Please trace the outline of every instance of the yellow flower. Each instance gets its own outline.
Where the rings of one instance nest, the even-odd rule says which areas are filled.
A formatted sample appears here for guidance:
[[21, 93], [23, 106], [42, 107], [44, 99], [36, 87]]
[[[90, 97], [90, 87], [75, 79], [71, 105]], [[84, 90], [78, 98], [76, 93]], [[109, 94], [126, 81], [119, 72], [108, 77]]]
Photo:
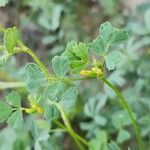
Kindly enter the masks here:
[[41, 107], [34, 103], [31, 103], [31, 105], [32, 109], [36, 111], [36, 112], [43, 113], [44, 111]]
[[95, 68], [90, 69], [98, 76], [103, 76], [103, 71], [101, 69], [97, 68], [93, 67]]
[[80, 75], [87, 76], [91, 75], [92, 73], [92, 71], [90, 70], [82, 70], [80, 73]]
[[28, 113], [35, 113], [33, 112], [43, 113], [44, 111], [41, 107], [36, 104], [32, 102], [31, 103], [31, 108], [27, 108], [24, 110]]
[[101, 69], [97, 68], [93, 67], [95, 68], [93, 68], [90, 70], [82, 70], [80, 73], [80, 75], [92, 77], [98, 77], [103, 76], [103, 71]]
[[27, 113], [33, 113], [35, 111], [31, 108], [26, 108], [25, 111]]

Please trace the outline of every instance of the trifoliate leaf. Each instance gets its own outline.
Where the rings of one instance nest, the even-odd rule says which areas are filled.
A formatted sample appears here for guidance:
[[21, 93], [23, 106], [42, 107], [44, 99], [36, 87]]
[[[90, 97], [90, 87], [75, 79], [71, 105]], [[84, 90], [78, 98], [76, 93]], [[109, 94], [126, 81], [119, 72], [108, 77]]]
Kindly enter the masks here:
[[107, 46], [104, 42], [102, 38], [99, 37], [94, 40], [92, 41], [94, 42], [89, 43], [89, 48], [94, 52], [102, 56], [104, 56], [107, 52]]
[[7, 53], [11, 53], [16, 45], [18, 40], [18, 32], [16, 28], [14, 27], [12, 28], [10, 28], [5, 31], [4, 36], [4, 44], [6, 48], [6, 50], [9, 52]]
[[19, 128], [22, 127], [23, 121], [22, 111], [20, 110], [16, 110], [16, 111], [12, 113], [10, 117], [8, 118], [7, 123], [11, 126], [15, 128]]
[[64, 83], [60, 82], [52, 82], [45, 90], [43, 95], [43, 99], [47, 100], [45, 99], [47, 99], [51, 101], [59, 102], [61, 99], [62, 94], [64, 91], [65, 87]]
[[53, 69], [55, 73], [58, 77], [64, 77], [68, 71], [69, 70], [69, 66], [70, 64], [68, 58], [65, 56], [56, 56], [52, 59], [52, 63]]
[[123, 56], [121, 52], [116, 51], [112, 51], [114, 52], [111, 52], [104, 57], [105, 58], [106, 66], [108, 70], [114, 70], [122, 59], [122, 55]]
[[[71, 64], [70, 66], [72, 70], [73, 73], [76, 74], [78, 73], [84, 68], [88, 61], [88, 49], [86, 44], [85, 43], [81, 43], [80, 41], [79, 45], [77, 42], [71, 41], [73, 42], [69, 42], [67, 45], [67, 47], [64, 53], [63, 52], [63, 56], [67, 56]], [[76, 66], [75, 64], [76, 62]]]
[[33, 90], [41, 87], [46, 80], [46, 76], [45, 75], [42, 71], [39, 66], [33, 63], [28, 63], [25, 68], [25, 73], [27, 76], [28, 77], [27, 82], [27, 87], [30, 89], [28, 90]]
[[104, 41], [104, 42], [108, 44], [110, 39], [111, 33], [112, 35], [113, 28], [110, 22], [106, 22], [102, 24], [101, 23], [100, 30], [100, 35]]
[[60, 114], [59, 110], [58, 110], [57, 106], [53, 105], [49, 105], [51, 106], [47, 106], [44, 111], [44, 117], [48, 120], [58, 119]]
[[0, 7], [4, 7], [8, 2], [8, 0], [0, 0]]
[[62, 96], [61, 102], [63, 106], [63, 107], [66, 111], [70, 111], [70, 110], [75, 104], [77, 98], [78, 92], [77, 88], [76, 87], [72, 87], [66, 90], [66, 91]]
[[20, 107], [21, 105], [21, 99], [20, 95], [16, 92], [14, 92], [14, 91], [10, 93], [6, 98], [6, 99], [10, 104], [11, 105], [15, 107]]
[[128, 34], [126, 30], [122, 29], [117, 29], [113, 28], [111, 24], [108, 22], [104, 23], [100, 26], [100, 35], [105, 43], [108, 45], [113, 44], [119, 44], [128, 39]]
[[109, 146], [109, 150], [121, 150], [117, 144], [118, 143], [116, 143], [112, 141], [110, 141], [112, 142], [108, 144]]
[[118, 136], [117, 137], [117, 141], [118, 143], [122, 143], [126, 141], [130, 138], [130, 133], [127, 131], [123, 129], [122, 128], [119, 132]]
[[7, 119], [10, 115], [12, 112], [13, 111], [11, 107], [1, 101], [0, 102], [0, 122], [4, 122], [6, 119], [7, 121]]

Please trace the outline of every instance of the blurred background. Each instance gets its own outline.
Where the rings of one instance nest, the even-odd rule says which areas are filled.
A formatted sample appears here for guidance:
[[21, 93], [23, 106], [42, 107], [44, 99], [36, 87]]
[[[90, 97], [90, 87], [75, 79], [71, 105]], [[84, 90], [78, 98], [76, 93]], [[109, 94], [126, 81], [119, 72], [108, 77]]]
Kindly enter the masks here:
[[[110, 21], [116, 28], [126, 28], [131, 36], [126, 43], [119, 48], [125, 52], [125, 58], [116, 71], [106, 73], [108, 78], [108, 79], [121, 89], [135, 113], [141, 128], [141, 133], [146, 146], [146, 150], [150, 149], [150, 66], [150, 0], [10, 0], [6, 7], [0, 8], [0, 24], [5, 27], [10, 27], [15, 26], [19, 29], [21, 37], [24, 43], [36, 53], [51, 71], [51, 59], [57, 54], [61, 54], [64, 50], [66, 46], [66, 43], [72, 40], [86, 42], [92, 41], [98, 34], [99, 26], [106, 21]], [[133, 131], [126, 113], [121, 108], [115, 104], [116, 97], [112, 91], [98, 82], [96, 81], [88, 81], [81, 85], [79, 98], [80, 102], [80, 106], [78, 103], [76, 110], [71, 118], [74, 125], [74, 129], [89, 140], [93, 139], [97, 136], [96, 134], [102, 131], [107, 132], [109, 142], [113, 140], [120, 150], [138, 150], [139, 148], [135, 140]], [[33, 138], [30, 134], [30, 130], [19, 131], [6, 126], [5, 124], [1, 124], [0, 141], [0, 150], [25, 150], [34, 149], [34, 145], [39, 141], [41, 150], [76, 150], [74, 144], [68, 135], [60, 132], [50, 134], [49, 137], [38, 140]], [[33, 60], [25, 54], [19, 54], [16, 56], [11, 58], [0, 70], [0, 98], [2, 99], [12, 90], [8, 85], [4, 85], [3, 82], [22, 82], [24, 79], [24, 74], [23, 70], [26, 63]], [[23, 104], [26, 105], [27, 91], [23, 86], [15, 89], [17, 91], [21, 94], [23, 100]], [[47, 124], [45, 122], [39, 121], [37, 126], [43, 129], [47, 128]], [[26, 122], [27, 126], [31, 118], [27, 117]], [[62, 145], [60, 148], [58, 143]], [[119, 150], [117, 149], [109, 149], [112, 150]]]

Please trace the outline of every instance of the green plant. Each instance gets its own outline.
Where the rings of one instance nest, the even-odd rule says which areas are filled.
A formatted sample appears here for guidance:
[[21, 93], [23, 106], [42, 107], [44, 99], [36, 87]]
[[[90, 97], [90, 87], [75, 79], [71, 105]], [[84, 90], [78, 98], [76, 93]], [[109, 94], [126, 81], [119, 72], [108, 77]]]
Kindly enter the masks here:
[[8, 2], [8, 0], [1, 0], [0, 3], [0, 7], [4, 7]]
[[[68, 43], [66, 48], [61, 56], [55, 56], [52, 60], [52, 67], [54, 71], [55, 75], [50, 74], [48, 70], [39, 58], [35, 55], [33, 51], [24, 45], [22, 41], [19, 38], [18, 32], [16, 28], [10, 28], [6, 29], [2, 27], [0, 29], [4, 34], [3, 43], [0, 47], [1, 53], [0, 62], [2, 66], [10, 56], [20, 53], [26, 53], [30, 55], [34, 60], [38, 64], [31, 63], [27, 63], [25, 68], [26, 80], [26, 85], [28, 89], [29, 93], [28, 99], [30, 103], [30, 107], [22, 107], [21, 103], [21, 99], [18, 93], [14, 92], [10, 93], [6, 98], [7, 103], [0, 101], [0, 121], [3, 122], [7, 120], [8, 124], [16, 128], [21, 128], [23, 123], [23, 119], [22, 112], [23, 111], [30, 115], [36, 113], [45, 118], [49, 122], [53, 122], [61, 128], [69, 133], [76, 143], [81, 150], [87, 147], [93, 150], [104, 149], [108, 149], [108, 146], [113, 147], [118, 147], [113, 142], [108, 145], [107, 140], [107, 136], [105, 132], [101, 131], [102, 137], [96, 136], [97, 137], [89, 142], [80, 136], [74, 131], [72, 126], [69, 120], [69, 115], [75, 106], [78, 93], [78, 89], [75, 84], [78, 81], [96, 79], [100, 80], [113, 90], [120, 99], [117, 103], [122, 107], [129, 117], [129, 122], [132, 123], [139, 146], [140, 150], [144, 150], [144, 146], [143, 142], [141, 138], [140, 131], [137, 123], [136, 118], [130, 107], [128, 103], [117, 88], [110, 82], [106, 79], [105, 75], [106, 67], [109, 71], [115, 69], [123, 58], [123, 52], [116, 50], [119, 44], [128, 39], [128, 35], [126, 30], [122, 29], [117, 29], [112, 26], [108, 21], [100, 26], [100, 34], [93, 42], [89, 43], [76, 42], [72, 41]], [[124, 139], [121, 137], [130, 138], [127, 132], [119, 127], [118, 128], [120, 131], [119, 140], [120, 144]], [[59, 121], [60, 116], [64, 122]], [[97, 145], [94, 144], [99, 142], [97, 141], [102, 141]], [[91, 60], [90, 58], [91, 54], [93, 56]], [[96, 53], [98, 55], [94, 57]], [[94, 52], [94, 54], [89, 52]]]

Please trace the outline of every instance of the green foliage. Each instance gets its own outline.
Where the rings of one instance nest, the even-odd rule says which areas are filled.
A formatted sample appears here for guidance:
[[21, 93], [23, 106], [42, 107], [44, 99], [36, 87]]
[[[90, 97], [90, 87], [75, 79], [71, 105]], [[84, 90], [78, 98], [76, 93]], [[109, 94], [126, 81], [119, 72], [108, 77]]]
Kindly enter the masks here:
[[72, 110], [74, 108], [78, 93], [78, 91], [76, 87], [70, 87], [70, 88], [66, 90], [63, 94], [61, 99], [61, 103], [64, 108], [67, 112]]
[[96, 134], [96, 138], [91, 140], [89, 144], [90, 144], [90, 150], [108, 150], [107, 143], [107, 135], [105, 131], [100, 131]]
[[[1, 102], [0, 103], [0, 109], [1, 107], [0, 112], [1, 110], [0, 117], [0, 121], [3, 122], [7, 120], [8, 125], [9, 125], [15, 128], [21, 128], [23, 123], [23, 117], [21, 107], [21, 98], [19, 94], [16, 92], [15, 91], [11, 92], [7, 97], [6, 95], [6, 100], [9, 104], [9, 105], [5, 103]], [[10, 105], [12, 106], [9, 106]]]
[[64, 77], [67, 73], [69, 69], [69, 65], [70, 65], [68, 58], [64, 56], [56, 56], [52, 59], [52, 63], [53, 69], [55, 73], [58, 77]]
[[65, 89], [65, 84], [64, 84], [61, 82], [53, 82], [44, 90], [43, 99], [52, 101], [57, 102], [59, 102], [61, 99], [61, 97]]
[[67, 56], [70, 62], [70, 66], [72, 70], [72, 74], [73, 73], [77, 74], [78, 73], [84, 68], [88, 61], [88, 49], [85, 43], [80, 43], [82, 42], [77, 43], [77, 42], [72, 41], [68, 43], [64, 53], [62, 54], [65, 56]]
[[131, 120], [127, 112], [121, 111], [120, 111], [116, 112], [116, 113], [112, 115], [112, 122], [114, 126], [116, 129], [120, 129], [124, 126], [129, 125], [131, 124]]
[[16, 111], [12, 113], [10, 117], [8, 118], [7, 123], [11, 126], [15, 128], [21, 128], [23, 123], [23, 119], [22, 112], [21, 110], [16, 110]]
[[0, 67], [4, 66], [4, 65], [9, 57], [9, 54], [6, 52], [2, 52], [2, 55], [0, 55]]
[[3, 150], [12, 149], [13, 149], [13, 144], [16, 138], [16, 135], [14, 130], [9, 128], [5, 128], [5, 129], [1, 131], [0, 136], [0, 141], [1, 147]]
[[101, 37], [106, 44], [108, 45], [115, 44], [119, 44], [123, 42], [123, 41], [128, 39], [128, 35], [126, 30], [113, 28], [111, 24], [108, 22], [104, 23], [100, 26], [100, 33]]
[[107, 49], [107, 45], [105, 44], [103, 39], [99, 37], [96, 39], [91, 43], [90, 42], [89, 48], [96, 53], [102, 56], [106, 56], [104, 55], [108, 52], [106, 51]]
[[27, 88], [28, 86], [29, 90], [33, 90], [41, 87], [46, 80], [45, 74], [43, 73], [39, 66], [33, 63], [28, 63], [25, 68], [25, 74], [27, 75], [27, 79], [26, 84], [27, 82]]
[[14, 91], [10, 93], [6, 98], [6, 99], [10, 105], [14, 106], [15, 107], [20, 107], [21, 105], [21, 99], [20, 95], [16, 92], [14, 92]]
[[84, 113], [86, 117], [90, 121], [85, 121], [80, 124], [81, 129], [87, 132], [87, 137], [91, 137], [92, 135], [97, 133], [100, 130], [107, 125], [108, 121], [107, 120], [106, 114], [108, 113], [102, 113], [106, 105], [107, 99], [107, 95], [103, 94], [98, 94], [94, 96], [89, 98], [85, 105], [84, 106]]
[[114, 70], [115, 68], [119, 63], [120, 61], [121, 63], [122, 57], [122, 53], [121, 53], [117, 51], [114, 51], [109, 53], [105, 56], [106, 66], [108, 69], [109, 70]]
[[46, 106], [44, 113], [44, 117], [48, 120], [58, 119], [60, 115], [58, 108], [54, 105], [49, 105], [51, 106]]
[[[122, 145], [133, 137], [132, 133], [129, 132], [127, 127], [133, 125], [138, 141], [140, 149], [143, 150], [142, 142], [139, 129], [138, 129], [137, 120], [142, 126], [142, 135], [146, 137], [149, 135], [149, 115], [145, 115], [147, 110], [149, 109], [149, 102], [147, 102], [150, 88], [147, 86], [150, 82], [149, 77], [149, 72], [144, 68], [149, 68], [149, 62], [143, 58], [140, 65], [136, 62], [138, 57], [134, 57], [134, 61], [130, 58], [130, 62], [126, 59], [131, 52], [122, 53], [119, 46], [126, 40], [128, 39], [127, 31], [123, 29], [116, 29], [108, 21], [100, 26], [100, 35], [92, 42], [87, 44], [80, 42], [69, 42], [64, 52], [59, 56], [55, 56], [52, 60], [52, 65], [55, 75], [49, 73], [49, 71], [38, 57], [20, 41], [18, 43], [18, 36], [16, 28], [9, 28], [4, 31], [4, 43], [2, 46], [2, 55], [1, 60], [7, 60], [13, 53], [15, 47], [15, 53], [25, 52], [33, 58], [37, 64], [29, 63], [25, 66], [23, 74], [25, 73], [26, 77], [26, 85], [29, 89], [27, 99], [30, 104], [21, 104], [21, 96], [16, 92], [12, 92], [5, 97], [8, 104], [1, 101], [0, 104], [0, 121], [2, 122], [7, 121], [8, 125], [14, 128], [20, 128], [24, 127], [27, 133], [32, 134], [33, 141], [31, 142], [35, 149], [44, 149], [44, 150], [57, 148], [59, 145], [51, 141], [56, 134], [58, 140], [61, 136], [63, 142], [64, 131], [68, 133], [77, 144], [79, 148], [85, 147], [90, 150], [120, 150]], [[75, 115], [81, 115], [79, 117], [82, 121], [80, 125], [79, 123], [80, 129], [86, 131], [81, 134], [86, 137], [87, 141], [75, 132], [69, 120], [70, 117], [72, 120]], [[59, 14], [51, 25], [51, 30], [56, 30], [59, 25], [59, 19], [61, 12], [61, 6], [54, 10], [59, 13]], [[87, 80], [92, 78], [99, 79], [105, 83], [112, 91], [108, 90], [105, 86], [99, 86], [99, 82], [97, 80], [93, 80], [80, 84], [79, 80]], [[125, 83], [124, 78], [132, 75], [133, 73], [135, 80], [128, 79], [131, 85], [126, 84], [126, 89], [122, 88]], [[47, 5], [40, 5], [37, 1], [35, 11], [45, 11], [44, 9]], [[108, 70], [114, 70], [117, 66], [117, 70], [112, 72], [106, 80], [107, 70], [105, 73], [105, 66]], [[123, 96], [114, 85], [118, 85], [123, 91]], [[87, 50], [92, 50], [96, 55], [91, 55]], [[81, 101], [77, 102], [77, 98], [85, 103], [82, 109]], [[82, 87], [79, 92], [82, 93], [78, 96], [78, 87]], [[26, 120], [27, 116], [32, 117], [28, 121]], [[145, 17], [147, 19], [150, 14], [146, 14]], [[110, 139], [117, 139], [109, 143]], [[23, 118], [23, 113], [26, 113], [24, 120]], [[16, 150], [19, 146], [15, 143]], [[145, 27], [149, 22], [145, 21]], [[48, 27], [47, 21], [44, 27]], [[139, 47], [143, 46], [142, 41], [139, 46]], [[124, 108], [124, 110], [120, 110], [120, 106]], [[84, 114], [80, 113], [83, 108]], [[77, 105], [75, 113], [74, 110], [76, 104]], [[146, 109], [141, 108], [142, 104]], [[136, 50], [136, 45], [132, 47]], [[123, 98], [127, 96], [127, 101]], [[131, 111], [134, 110], [136, 115]], [[42, 119], [41, 123], [37, 122]], [[82, 78], [80, 75], [86, 76]], [[117, 103], [119, 105], [112, 106]], [[54, 128], [58, 125], [58, 129]], [[38, 21], [41, 22], [41, 17]], [[143, 43], [148, 45], [148, 42]], [[130, 45], [132, 42], [126, 44]], [[21, 144], [24, 140], [20, 141]], [[130, 98], [131, 94], [133, 98]]]
[[5, 122], [3, 121], [7, 120], [8, 116], [9, 117], [13, 110], [12, 109], [12, 108], [3, 102], [1, 100], [0, 105], [0, 122]]
[[0, 7], [4, 7], [8, 2], [8, 0], [0, 0]]
[[[69, 112], [68, 111], [72, 110], [75, 105], [76, 99], [77, 99], [78, 91], [76, 87], [74, 87], [66, 88], [65, 84], [61, 82], [54, 82], [52, 83], [46, 88], [42, 97], [42, 99], [46, 100], [50, 102], [53, 101], [51, 102], [57, 103], [62, 105], [65, 110], [65, 111]], [[45, 114], [55, 112], [57, 111], [57, 108], [53, 107], [51, 107], [56, 109], [53, 109], [53, 112], [49, 107], [49, 111], [47, 108], [46, 112], [48, 112]]]
[[40, 143], [43, 141], [45, 141], [49, 138], [49, 134], [46, 132], [44, 132], [40, 134], [38, 138], [37, 138], [35, 143], [34, 146], [35, 149], [41, 149], [42, 148]]
[[16, 28], [14, 27], [12, 28], [10, 28], [5, 31], [4, 36], [4, 44], [6, 48], [6, 49], [8, 52], [9, 53], [13, 52], [13, 50], [17, 43], [18, 39], [18, 32]]
[[100, 34], [104, 42], [104, 43], [109, 44], [111, 44], [112, 39], [113, 40], [112, 36], [113, 38], [113, 34], [112, 31], [113, 33], [113, 28], [111, 24], [108, 22], [104, 23], [100, 26]]
[[115, 51], [109, 52], [109, 47], [113, 46], [117, 44], [121, 44], [123, 42], [128, 39], [128, 35], [126, 30], [113, 28], [113, 26], [108, 22], [104, 23], [100, 26], [100, 36], [94, 40], [94, 41], [89, 44], [89, 48], [94, 52], [98, 54], [103, 57], [106, 63], [106, 66], [108, 70], [114, 70], [121, 61], [122, 59], [122, 53], [119, 51]]
[[130, 137], [130, 133], [128, 131], [121, 129], [119, 132], [118, 136], [117, 137], [117, 141], [118, 143], [122, 143], [129, 139]]
[[109, 150], [121, 150], [119, 147], [115, 142], [111, 141], [111, 143], [109, 143]]

